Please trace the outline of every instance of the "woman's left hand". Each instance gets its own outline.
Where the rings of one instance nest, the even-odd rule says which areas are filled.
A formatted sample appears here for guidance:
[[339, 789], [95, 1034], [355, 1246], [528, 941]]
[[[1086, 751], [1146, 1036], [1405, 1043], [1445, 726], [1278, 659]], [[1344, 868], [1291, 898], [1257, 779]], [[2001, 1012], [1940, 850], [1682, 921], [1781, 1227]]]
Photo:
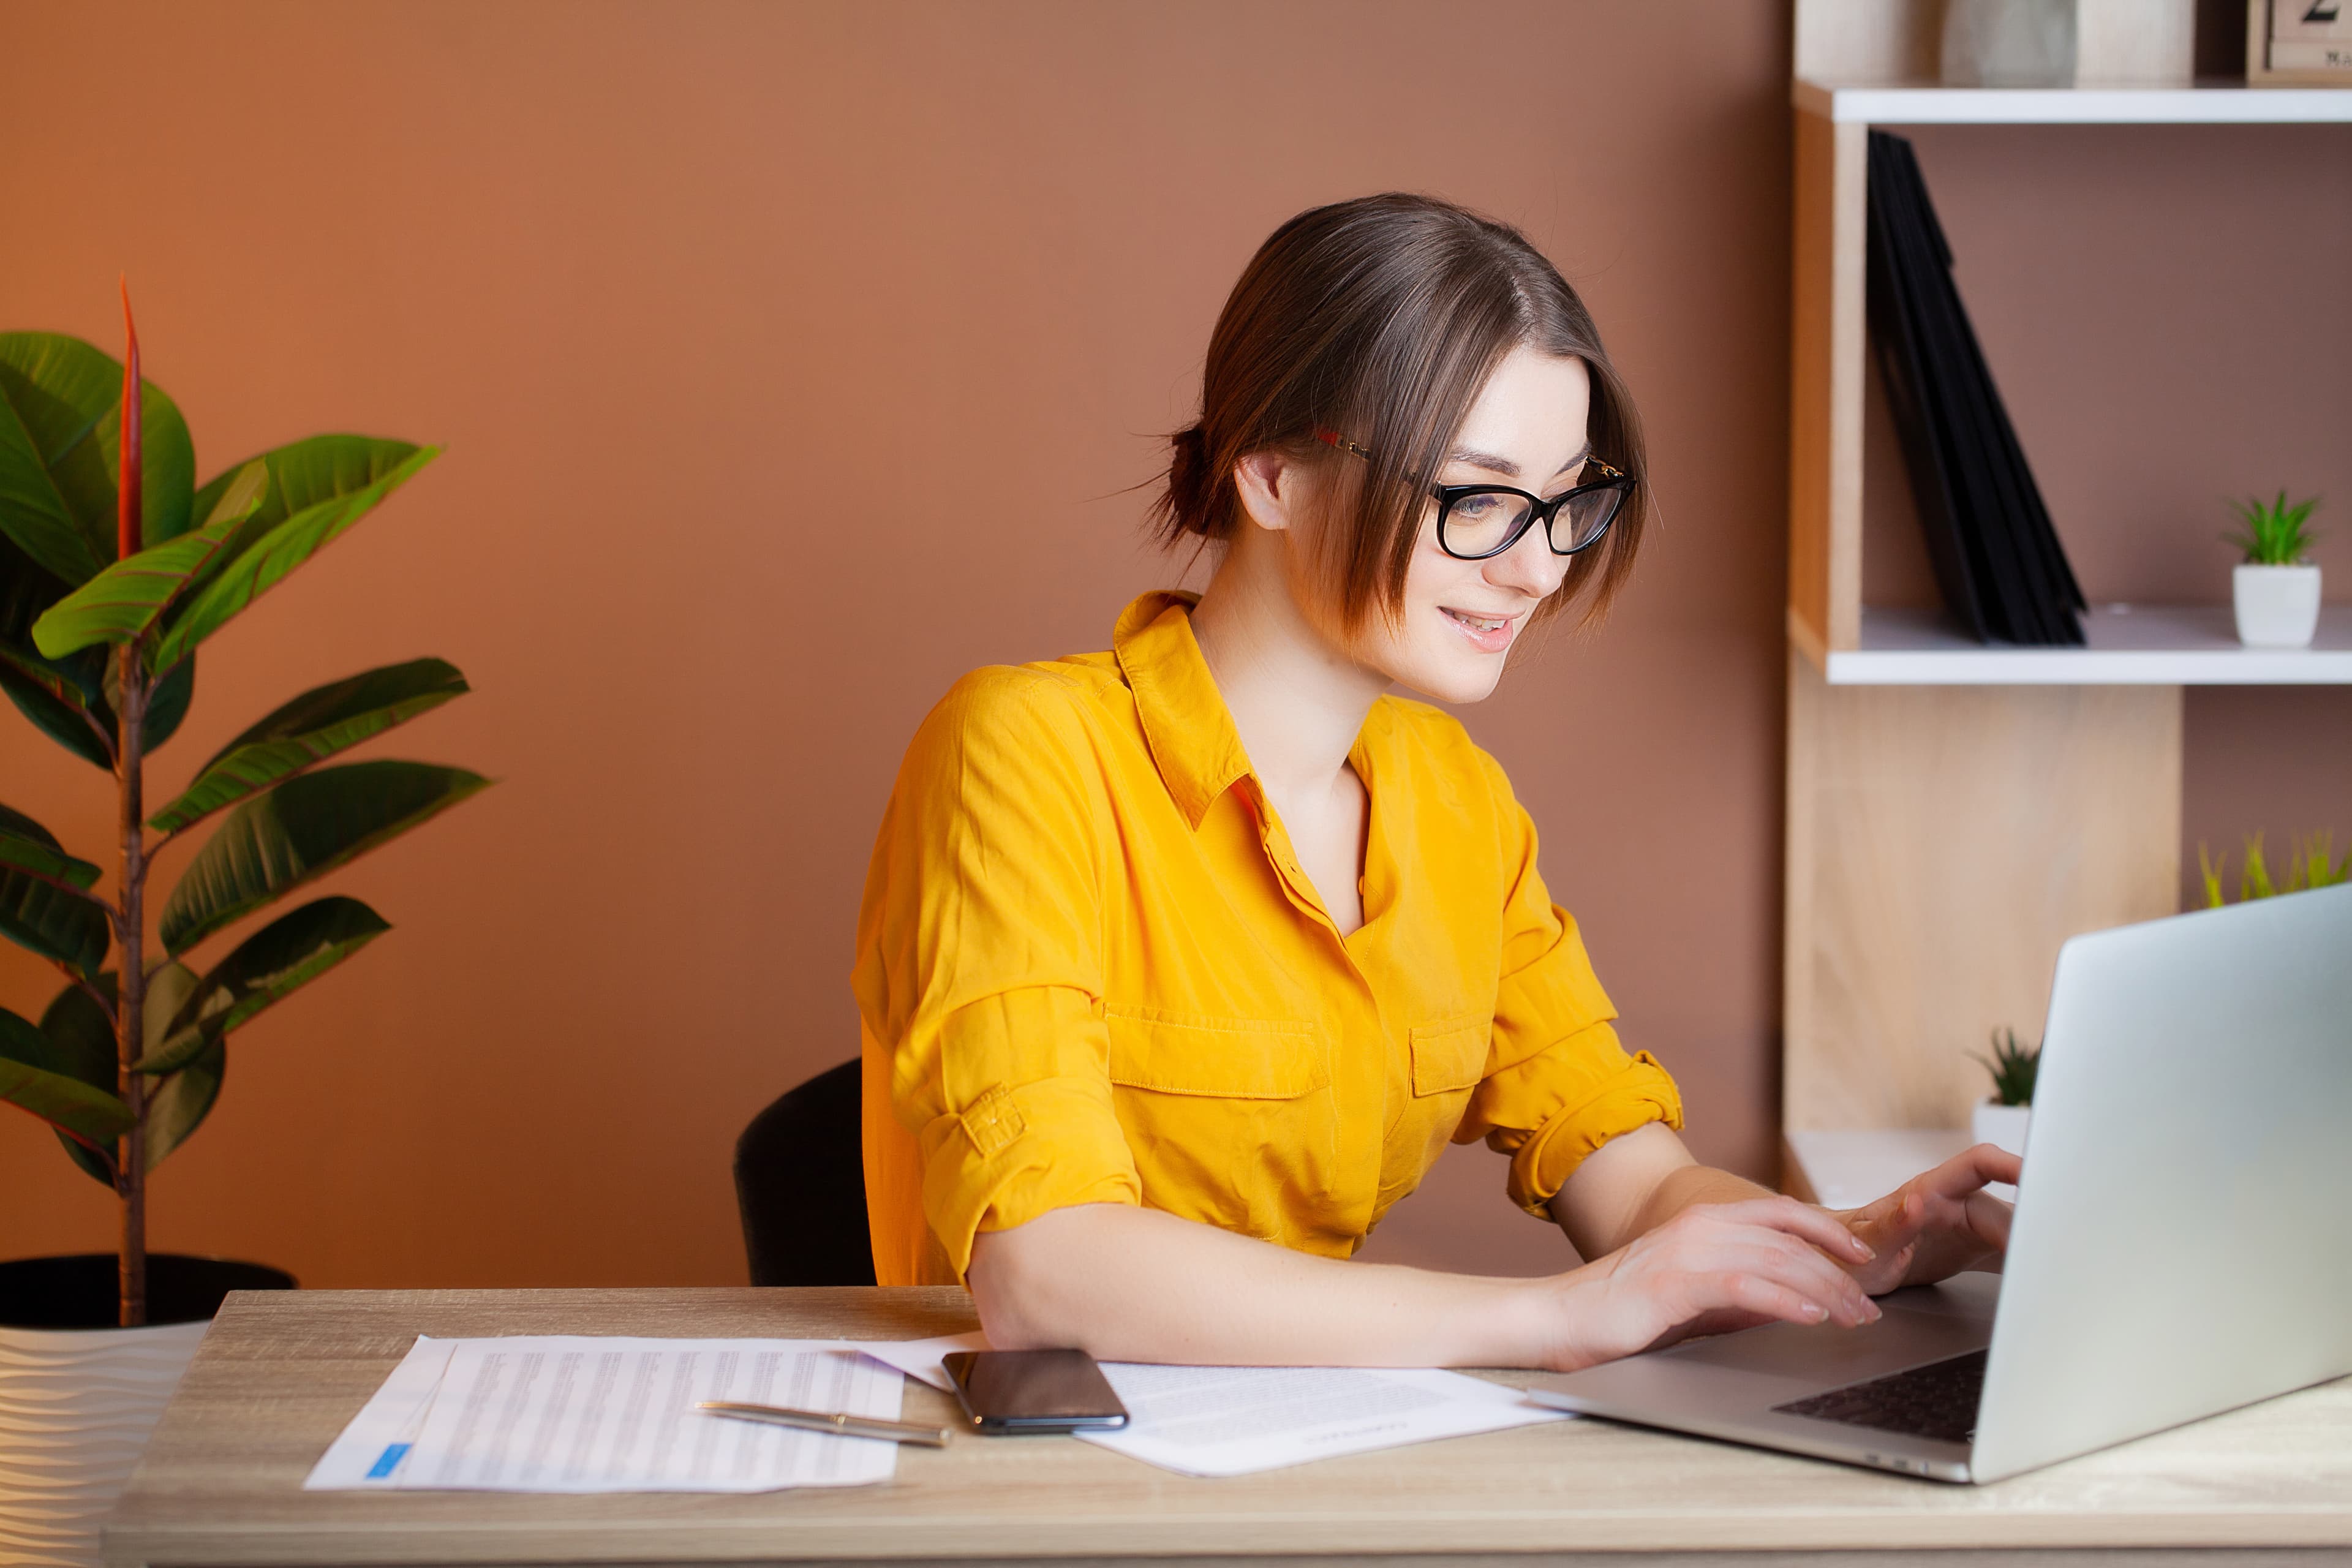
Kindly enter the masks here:
[[1887, 1196], [1859, 1209], [1838, 1212], [1836, 1216], [1877, 1254], [1870, 1263], [1847, 1268], [1868, 1294], [1878, 1295], [1904, 1286], [1931, 1283], [1965, 1270], [1990, 1267], [1997, 1272], [2009, 1238], [2011, 1206], [1982, 1190], [1988, 1183], [2017, 1183], [2021, 1158], [1990, 1144], [1979, 1144], [1906, 1183]]

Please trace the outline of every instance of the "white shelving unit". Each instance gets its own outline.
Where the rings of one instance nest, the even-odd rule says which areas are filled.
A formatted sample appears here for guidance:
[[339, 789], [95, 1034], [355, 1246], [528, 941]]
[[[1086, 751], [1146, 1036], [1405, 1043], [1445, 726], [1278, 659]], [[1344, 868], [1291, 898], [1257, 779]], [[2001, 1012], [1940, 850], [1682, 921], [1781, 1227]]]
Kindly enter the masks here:
[[1791, 94], [1796, 109], [1840, 123], [1895, 125], [1955, 124], [2303, 123], [2352, 121], [2352, 88], [2250, 88], [2236, 82], [2179, 88], [1969, 89], [1920, 83], [1831, 84], [1798, 79]]
[[1830, 685], [2152, 685], [2352, 684], [2352, 605], [2326, 605], [2313, 647], [2295, 650], [2252, 649], [2238, 643], [2231, 610], [2219, 606], [2095, 605], [2082, 620], [2089, 646], [2076, 648], [1979, 644], [1961, 633], [1939, 612], [1864, 606], [1859, 649], [1827, 652], [1825, 677]]
[[2289, 652], [2243, 649], [2227, 605], [2093, 607], [2082, 649], [1981, 646], [1939, 615], [1865, 605], [1864, 558], [1867, 132], [1874, 126], [2352, 124], [2352, 87], [2216, 84], [2158, 88], [1959, 89], [1933, 84], [1941, 0], [1796, 0], [1795, 30], [1787, 836], [1782, 1083], [1787, 1181], [1835, 1204], [1862, 1202], [1965, 1144], [1969, 1108], [1986, 1085], [1964, 1047], [2005, 1022], [2031, 1037], [2045, 1005], [2055, 950], [2074, 932], [2168, 914], [2178, 909], [2185, 687], [2352, 683], [2352, 605], [2326, 608], [2315, 647]]

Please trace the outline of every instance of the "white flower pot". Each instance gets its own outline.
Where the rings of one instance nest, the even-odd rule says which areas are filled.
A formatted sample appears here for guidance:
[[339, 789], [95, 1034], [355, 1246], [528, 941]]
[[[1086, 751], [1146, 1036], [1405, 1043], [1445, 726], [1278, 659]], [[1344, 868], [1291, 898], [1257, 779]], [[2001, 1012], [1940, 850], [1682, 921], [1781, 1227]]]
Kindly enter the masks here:
[[2250, 647], [2296, 648], [2308, 647], [2314, 638], [2321, 605], [2322, 569], [2313, 564], [2274, 565], [2242, 563], [2233, 568], [2233, 603], [2240, 642]]
[[132, 1329], [75, 1326], [108, 1322], [115, 1313], [116, 1258], [106, 1253], [0, 1261], [0, 1311], [15, 1321], [0, 1323], [0, 1564], [100, 1565], [100, 1530], [228, 1290], [291, 1289], [295, 1280], [282, 1270], [236, 1261], [151, 1252], [148, 1260], [148, 1302], [155, 1325]]
[[2012, 1153], [2023, 1155], [2032, 1107], [2002, 1105], [1989, 1100], [1977, 1104], [1973, 1109], [1971, 1130], [1974, 1142], [1992, 1144]]
[[1940, 54], [1940, 76], [1945, 85], [1977, 87], [2066, 87], [2074, 85], [2077, 63], [2079, 0], [1949, 0], [1945, 9]]
[[[2009, 1106], [1988, 1100], [1978, 1103], [1972, 1110], [1971, 1133], [1974, 1142], [1989, 1143], [2023, 1157], [2031, 1115], [2031, 1106]], [[2004, 1201], [2015, 1202], [2016, 1189], [2011, 1184], [1990, 1184], [1986, 1190]]]
[[210, 1323], [194, 1321], [144, 1328], [49, 1331], [0, 1327], [0, 1563], [100, 1564], [99, 1531]]

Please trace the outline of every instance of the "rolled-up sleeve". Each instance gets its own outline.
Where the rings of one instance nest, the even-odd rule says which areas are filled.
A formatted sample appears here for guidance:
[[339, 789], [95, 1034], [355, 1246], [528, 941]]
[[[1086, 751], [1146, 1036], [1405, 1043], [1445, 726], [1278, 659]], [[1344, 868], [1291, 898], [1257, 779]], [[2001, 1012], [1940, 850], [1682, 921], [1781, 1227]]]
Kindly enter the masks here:
[[1473, 1093], [1455, 1142], [1481, 1137], [1510, 1159], [1507, 1189], [1513, 1201], [1538, 1216], [1581, 1161], [1611, 1138], [1656, 1121], [1678, 1129], [1684, 1124], [1681, 1100], [1674, 1080], [1649, 1053], [1627, 1054], [1612, 1026], [1617, 1012], [1594, 974], [1574, 918], [1553, 903], [1536, 865], [1537, 836], [1532, 821], [1513, 796], [1500, 768], [1486, 760], [1500, 822], [1506, 882], [1501, 967], [1486, 1073]]
[[993, 668], [967, 677], [929, 717], [908, 750], [868, 874], [854, 983], [868, 1035], [888, 1054], [891, 1110], [912, 1139], [924, 1222], [959, 1279], [967, 1272], [976, 1235], [1019, 1225], [1057, 1207], [1089, 1202], [1141, 1203], [1140, 1183], [1113, 1107], [1103, 1001], [1099, 858], [1104, 805], [1086, 763], [1088, 740], [1063, 689], [1030, 672]]

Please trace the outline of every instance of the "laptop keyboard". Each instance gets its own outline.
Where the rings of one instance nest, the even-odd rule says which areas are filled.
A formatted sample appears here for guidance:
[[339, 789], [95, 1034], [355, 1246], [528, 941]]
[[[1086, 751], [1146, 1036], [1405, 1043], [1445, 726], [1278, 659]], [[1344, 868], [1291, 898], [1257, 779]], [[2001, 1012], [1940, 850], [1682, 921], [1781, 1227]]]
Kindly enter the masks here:
[[1988, 1353], [1980, 1350], [1776, 1406], [1778, 1412], [1963, 1444], [1973, 1437]]

